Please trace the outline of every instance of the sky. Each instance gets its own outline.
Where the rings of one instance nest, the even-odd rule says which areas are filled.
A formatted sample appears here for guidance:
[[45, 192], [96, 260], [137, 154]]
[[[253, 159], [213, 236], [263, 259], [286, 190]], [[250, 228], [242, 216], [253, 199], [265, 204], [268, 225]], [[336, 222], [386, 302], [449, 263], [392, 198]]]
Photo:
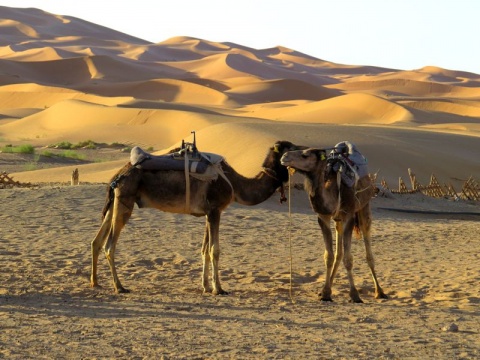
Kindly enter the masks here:
[[479, 41], [480, 1], [474, 0], [259, 0], [165, 0], [161, 1], [149, 0], [76, 0], [0, 0], [0, 6], [28, 8], [33, 7], [58, 15], [74, 16], [151, 42], [158, 43], [177, 36], [188, 36], [216, 42], [231, 42], [258, 49], [282, 46], [328, 61], [350, 65], [367, 65], [406, 70], [413, 70], [428, 66], [436, 66], [452, 70], [460, 70], [480, 74], [480, 50]]

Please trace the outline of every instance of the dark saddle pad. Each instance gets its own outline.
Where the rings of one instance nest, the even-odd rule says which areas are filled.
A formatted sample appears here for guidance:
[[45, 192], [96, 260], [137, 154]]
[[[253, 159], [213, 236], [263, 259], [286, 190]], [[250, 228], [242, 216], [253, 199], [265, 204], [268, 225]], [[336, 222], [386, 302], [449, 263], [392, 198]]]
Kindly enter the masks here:
[[162, 155], [153, 155], [145, 151], [139, 147], [137, 146], [132, 148], [130, 156], [130, 163], [138, 168], [146, 170], [164, 170], [185, 171], [185, 156], [188, 156], [189, 172], [203, 174], [211, 163], [209, 159], [198, 152], [194, 153], [190, 152], [178, 152]]
[[326, 173], [334, 172], [336, 173], [340, 172], [341, 176], [342, 182], [349, 187], [353, 187], [356, 183], [358, 179], [368, 175], [367, 159], [361, 154], [353, 143], [347, 141], [343, 141], [335, 145], [334, 150], [333, 149], [327, 158], [327, 164]]

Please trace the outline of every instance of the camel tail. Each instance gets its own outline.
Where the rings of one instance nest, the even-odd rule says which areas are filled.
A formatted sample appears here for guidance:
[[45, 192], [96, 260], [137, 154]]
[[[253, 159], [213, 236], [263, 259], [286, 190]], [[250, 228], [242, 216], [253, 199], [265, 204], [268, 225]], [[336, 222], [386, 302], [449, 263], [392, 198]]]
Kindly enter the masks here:
[[359, 217], [358, 213], [356, 213], [354, 219], [354, 228], [353, 228], [355, 235], [357, 239], [361, 239], [361, 230], [360, 226]]
[[109, 184], [107, 188], [106, 197], [105, 203], [102, 212], [102, 219], [104, 219], [114, 200], [114, 191], [118, 184], [122, 179], [131, 175], [132, 171], [136, 168], [132, 166], [131, 163], [127, 163], [124, 167], [119, 170], [111, 179]]
[[102, 212], [102, 219], [104, 219], [108, 210], [109, 210], [113, 202], [114, 198], [114, 189], [110, 184], [107, 189], [106, 198], [104, 206]]

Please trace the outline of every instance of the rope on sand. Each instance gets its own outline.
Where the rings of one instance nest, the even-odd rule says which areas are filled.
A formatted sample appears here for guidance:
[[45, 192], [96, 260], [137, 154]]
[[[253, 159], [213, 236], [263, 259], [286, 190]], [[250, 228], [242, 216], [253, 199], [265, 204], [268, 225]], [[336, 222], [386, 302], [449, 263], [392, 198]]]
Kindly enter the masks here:
[[289, 244], [290, 266], [290, 283], [289, 294], [292, 304], [296, 304], [293, 295], [293, 266], [292, 243], [292, 224], [291, 201], [291, 176], [295, 173], [295, 169], [288, 167], [288, 172], [289, 176], [288, 181], [288, 188], [289, 186], [288, 193], [289, 227]]

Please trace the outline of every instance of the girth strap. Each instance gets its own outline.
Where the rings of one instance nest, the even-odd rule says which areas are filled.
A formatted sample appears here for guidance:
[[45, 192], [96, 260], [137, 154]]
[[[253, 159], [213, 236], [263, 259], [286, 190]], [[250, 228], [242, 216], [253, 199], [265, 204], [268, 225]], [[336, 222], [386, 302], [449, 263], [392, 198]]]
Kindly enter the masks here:
[[337, 186], [338, 192], [337, 207], [333, 216], [334, 219], [338, 217], [340, 211], [341, 203], [341, 190], [340, 188], [342, 183], [341, 178], [341, 171], [338, 171], [337, 174]]

